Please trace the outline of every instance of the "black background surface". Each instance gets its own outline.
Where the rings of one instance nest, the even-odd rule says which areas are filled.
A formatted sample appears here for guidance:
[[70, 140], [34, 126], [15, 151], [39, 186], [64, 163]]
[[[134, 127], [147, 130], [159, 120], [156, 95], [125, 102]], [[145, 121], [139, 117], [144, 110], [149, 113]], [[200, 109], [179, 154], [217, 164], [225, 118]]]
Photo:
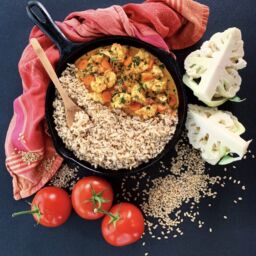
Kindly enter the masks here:
[[[209, 233], [208, 228], [199, 229], [191, 223], [184, 223], [184, 237], [162, 241], [148, 240], [146, 247], [142, 247], [140, 243], [123, 248], [115, 248], [108, 245], [101, 239], [100, 228], [100, 221], [92, 222], [86, 222], [73, 215], [66, 224], [57, 229], [48, 229], [41, 227], [34, 227], [34, 223], [31, 217], [16, 219], [11, 219], [11, 213], [27, 207], [24, 201], [13, 201], [11, 179], [5, 167], [4, 144], [6, 132], [12, 113], [12, 101], [22, 92], [21, 83], [17, 69], [17, 64], [23, 49], [28, 41], [28, 37], [32, 24], [26, 15], [25, 8], [26, 0], [0, 0], [0, 69], [1, 85], [0, 102], [1, 116], [0, 120], [1, 126], [0, 133], [1, 143], [0, 200], [0, 255], [11, 256], [50, 255], [63, 255], [67, 256], [76, 255], [105, 256], [141, 256], [147, 251], [153, 256], [163, 255], [178, 256], [256, 256], [256, 169], [255, 160], [246, 160], [237, 164], [237, 169], [231, 170], [233, 176], [242, 181], [248, 187], [243, 196], [244, 200], [237, 207], [231, 202], [242, 193], [231, 184], [221, 190], [213, 207], [208, 209], [204, 203], [201, 208], [202, 218], [215, 229], [213, 233]], [[224, 30], [229, 27], [236, 26], [242, 30], [245, 43], [245, 50], [248, 67], [241, 72], [243, 80], [242, 88], [239, 94], [242, 98], [247, 98], [246, 102], [238, 104], [232, 103], [225, 104], [222, 108], [231, 110], [247, 128], [245, 138], [255, 138], [256, 120], [255, 108], [256, 82], [256, 12], [254, 0], [226, 0], [218, 1], [202, 0], [202, 2], [210, 6], [211, 11], [208, 28], [203, 40], [208, 39], [213, 33]], [[42, 0], [56, 21], [62, 20], [72, 11], [109, 6], [113, 4], [123, 4], [129, 2], [124, 0], [103, 0], [99, 1], [81, 0], [60, 0], [56, 1]], [[176, 53], [181, 67], [184, 58], [191, 50], [200, 45]], [[213, 168], [212, 175], [224, 175], [221, 168]], [[256, 152], [255, 141], [251, 146], [251, 151]], [[227, 221], [223, 220], [223, 215], [230, 216]]]

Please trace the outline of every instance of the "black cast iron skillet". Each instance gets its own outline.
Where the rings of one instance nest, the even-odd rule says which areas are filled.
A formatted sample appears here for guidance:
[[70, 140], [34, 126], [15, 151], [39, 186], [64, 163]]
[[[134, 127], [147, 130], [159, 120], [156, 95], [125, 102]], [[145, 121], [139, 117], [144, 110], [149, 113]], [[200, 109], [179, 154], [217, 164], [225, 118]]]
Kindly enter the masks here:
[[62, 72], [67, 66], [68, 63], [74, 63], [74, 61], [87, 52], [99, 47], [109, 45], [116, 43], [133, 46], [139, 48], [143, 48], [151, 53], [159, 59], [166, 67], [172, 76], [176, 84], [179, 99], [178, 118], [178, 124], [174, 136], [168, 143], [160, 154], [155, 158], [131, 170], [124, 169], [116, 171], [104, 169], [99, 167], [95, 168], [89, 163], [84, 161], [80, 161], [71, 151], [67, 149], [55, 129], [53, 117], [53, 102], [55, 98], [55, 86], [50, 82], [47, 92], [45, 104], [46, 112], [45, 111], [46, 118], [53, 141], [55, 147], [58, 153], [69, 163], [77, 165], [80, 169], [89, 171], [103, 175], [132, 174], [136, 172], [144, 170], [161, 159], [164, 155], [173, 149], [183, 129], [187, 110], [187, 103], [183, 85], [181, 80], [179, 71], [176, 62], [172, 56], [167, 52], [135, 38], [120, 36], [110, 36], [104, 37], [85, 43], [76, 43], [69, 41], [56, 25], [43, 5], [37, 1], [29, 1], [26, 8], [28, 16], [54, 43], [58, 48], [60, 52], [60, 59], [56, 71], [58, 76], [60, 76]]

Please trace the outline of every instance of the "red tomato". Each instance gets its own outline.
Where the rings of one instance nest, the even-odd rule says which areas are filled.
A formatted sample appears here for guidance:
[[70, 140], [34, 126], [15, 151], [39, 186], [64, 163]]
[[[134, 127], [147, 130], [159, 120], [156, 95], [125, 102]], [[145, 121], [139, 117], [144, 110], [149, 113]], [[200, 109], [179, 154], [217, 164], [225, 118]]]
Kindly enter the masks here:
[[72, 207], [71, 201], [69, 195], [63, 189], [55, 187], [46, 187], [37, 192], [34, 198], [31, 205], [31, 211], [26, 211], [13, 214], [13, 217], [18, 215], [27, 214], [32, 214], [37, 223], [43, 226], [48, 227], [56, 227], [61, 225], [66, 222], [69, 217], [71, 213]]
[[111, 208], [113, 200], [113, 190], [110, 184], [105, 180], [101, 178], [93, 176], [89, 176], [91, 177], [86, 177], [82, 179], [77, 182], [73, 189], [71, 199], [72, 197], [72, 204], [74, 209], [79, 216], [85, 219], [92, 220], [100, 218], [105, 214], [101, 212], [97, 212], [94, 210], [99, 208], [104, 211], [108, 211]]
[[111, 216], [107, 215], [103, 219], [101, 228], [104, 239], [110, 244], [114, 246], [124, 246], [135, 242], [140, 239], [144, 231], [144, 218], [141, 212], [135, 205], [128, 203], [121, 203], [112, 207], [110, 211]]

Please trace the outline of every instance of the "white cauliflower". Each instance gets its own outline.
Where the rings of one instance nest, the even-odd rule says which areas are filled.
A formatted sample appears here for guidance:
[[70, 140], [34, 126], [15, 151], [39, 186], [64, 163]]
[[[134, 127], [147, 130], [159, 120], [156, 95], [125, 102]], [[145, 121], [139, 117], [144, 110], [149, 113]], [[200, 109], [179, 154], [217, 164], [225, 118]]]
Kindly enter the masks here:
[[[193, 147], [200, 150], [203, 159], [210, 164], [214, 165], [218, 163], [221, 164], [227, 164], [241, 159], [247, 151], [247, 149], [251, 141], [245, 141], [239, 136], [244, 133], [245, 129], [244, 127], [232, 113], [225, 111], [221, 111], [216, 108], [201, 107], [201, 106], [189, 104], [186, 125], [189, 141]], [[233, 157], [232, 154], [238, 155]]]
[[221, 33], [217, 33], [212, 36], [209, 41], [204, 42], [200, 50], [197, 50], [188, 55], [185, 61], [185, 67], [186, 73], [183, 77], [183, 81], [189, 88], [193, 90], [195, 96], [207, 105], [212, 107], [219, 106], [229, 99], [234, 97], [239, 90], [242, 81], [240, 76], [237, 71], [247, 66], [247, 62], [243, 59], [244, 55], [243, 43], [242, 39], [241, 32], [238, 28], [230, 28]]

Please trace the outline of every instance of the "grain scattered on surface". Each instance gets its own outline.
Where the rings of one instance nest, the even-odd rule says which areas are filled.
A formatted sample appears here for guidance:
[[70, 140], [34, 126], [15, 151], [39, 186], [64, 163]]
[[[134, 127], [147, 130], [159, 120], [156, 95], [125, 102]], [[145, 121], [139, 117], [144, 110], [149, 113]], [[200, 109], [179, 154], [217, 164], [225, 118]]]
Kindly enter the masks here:
[[63, 164], [61, 167], [49, 183], [49, 185], [50, 185], [62, 188], [67, 188], [70, 190], [72, 190], [73, 186], [78, 178], [78, 169], [69, 167], [67, 164]]

